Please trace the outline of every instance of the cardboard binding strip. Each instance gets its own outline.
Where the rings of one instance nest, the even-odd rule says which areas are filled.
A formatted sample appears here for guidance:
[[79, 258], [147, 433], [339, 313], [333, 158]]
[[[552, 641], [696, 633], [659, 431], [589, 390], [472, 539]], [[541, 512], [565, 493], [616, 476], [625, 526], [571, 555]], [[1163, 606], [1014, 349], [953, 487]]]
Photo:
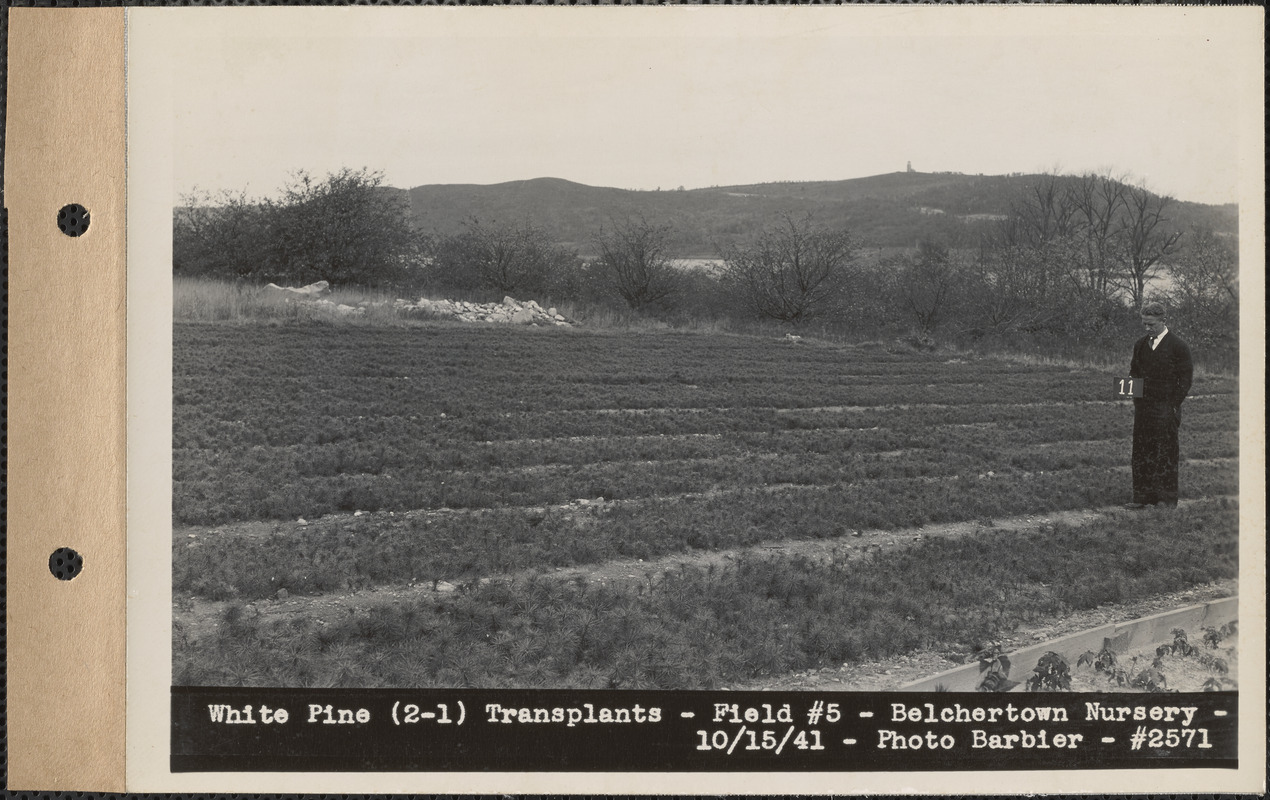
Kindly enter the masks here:
[[[9, 789], [124, 791], [125, 737], [125, 254], [124, 9], [12, 8], [9, 13], [7, 152], [4, 180], [9, 230], [9, 308], [7, 586], [7, 729]], [[49, 569], [49, 556], [60, 547], [71, 547], [83, 556], [83, 571], [71, 580], [57, 580]], [[90, 227], [79, 237], [65, 236], [57, 226], [58, 210], [73, 202], [89, 209]]]

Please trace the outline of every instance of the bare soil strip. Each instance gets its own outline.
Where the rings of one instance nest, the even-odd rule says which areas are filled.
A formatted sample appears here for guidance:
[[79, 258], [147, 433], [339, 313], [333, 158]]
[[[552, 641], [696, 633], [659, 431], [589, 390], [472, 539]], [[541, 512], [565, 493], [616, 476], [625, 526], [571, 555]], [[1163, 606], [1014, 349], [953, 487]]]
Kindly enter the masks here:
[[[803, 413], [853, 413], [920, 409], [935, 410], [954, 408], [966, 408], [967, 404], [932, 403], [912, 404], [886, 403], [871, 405], [852, 405], [801, 407], [767, 406], [671, 406], [620, 408], [575, 408], [553, 409], [529, 412], [505, 412], [505, 416], [525, 414], [533, 416], [582, 415], [588, 414], [605, 415], [663, 415], [732, 412], [769, 412], [779, 415]], [[1120, 399], [1105, 400], [1041, 400], [1025, 403], [992, 403], [992, 407], [1001, 409], [1082, 406], [1127, 406], [1127, 401]], [[1201, 401], [1228, 398], [1226, 393], [1189, 394], [1186, 402], [1191, 405]], [[366, 420], [366, 415], [332, 414], [322, 416], [325, 421], [341, 421]], [[418, 415], [387, 414], [377, 418], [382, 420], [403, 419], [416, 419]], [[994, 425], [997, 423], [966, 423], [963, 425]], [[559, 437], [563, 439], [592, 437]], [[553, 437], [542, 441], [560, 440]], [[535, 441], [529, 439], [514, 441]]]
[[[827, 406], [759, 409], [770, 410], [779, 415], [807, 412], [814, 413], [852, 413], [883, 410], [937, 410], [957, 408], [966, 408], [968, 404], [913, 403], [911, 404], [892, 404], [861, 406]], [[992, 407], [1001, 409], [1012, 408], [1125, 405], [1126, 400], [1112, 400], [1067, 400], [1039, 401], [1024, 403], [995, 403]], [[1222, 395], [1188, 395], [1188, 401], [1217, 397]]]
[[[855, 405], [803, 407], [749, 406], [699, 406], [695, 407], [665, 406], [634, 408], [581, 408], [548, 410], [534, 413], [541, 415], [559, 415], [582, 414], [613, 415], [631, 414], [636, 415], [655, 414], [664, 415], [745, 411], [750, 412], [769, 412], [781, 415], [804, 413], [855, 413], [873, 411], [933, 410], [965, 408], [968, 404], [928, 403], [888, 403], [875, 405]], [[1085, 406], [1104, 406], [1125, 405], [1126, 400], [1113, 399], [1109, 400], [1041, 400], [1025, 403], [992, 403], [992, 407], [1001, 409]], [[1224, 397], [1220, 394], [1199, 394], [1188, 396], [1187, 402]]]

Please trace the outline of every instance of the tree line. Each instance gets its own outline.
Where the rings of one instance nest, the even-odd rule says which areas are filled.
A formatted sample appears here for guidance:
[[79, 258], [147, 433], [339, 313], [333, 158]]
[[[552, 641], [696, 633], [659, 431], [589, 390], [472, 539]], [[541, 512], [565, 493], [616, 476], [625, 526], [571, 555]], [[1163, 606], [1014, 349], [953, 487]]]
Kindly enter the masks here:
[[1235, 239], [1206, 229], [1179, 230], [1169, 217], [1174, 201], [1108, 173], [1040, 176], [1015, 201], [1004, 219], [939, 238], [926, 238], [907, 248], [875, 248], [845, 228], [820, 225], [809, 215], [782, 214], [736, 243], [718, 247], [718, 269], [684, 269], [670, 250], [676, 234], [674, 223], [635, 216], [610, 220], [594, 232], [590, 259], [556, 243], [547, 230], [528, 219], [509, 221], [471, 219], [455, 234], [431, 234], [414, 223], [406, 193], [385, 187], [381, 171], [343, 169], [320, 178], [298, 171], [273, 198], [249, 198], [244, 192], [186, 196], [175, 212], [173, 257], [175, 274], [297, 285], [324, 279], [337, 286], [380, 287], [405, 293], [497, 293], [618, 308], [659, 317], [762, 319], [864, 335], [909, 331], [918, 340], [951, 336], [964, 340], [1055, 337], [1070, 340], [1122, 337], [1148, 292], [1170, 304], [1173, 319], [1198, 345], [1234, 350], [1238, 331], [1238, 249]]

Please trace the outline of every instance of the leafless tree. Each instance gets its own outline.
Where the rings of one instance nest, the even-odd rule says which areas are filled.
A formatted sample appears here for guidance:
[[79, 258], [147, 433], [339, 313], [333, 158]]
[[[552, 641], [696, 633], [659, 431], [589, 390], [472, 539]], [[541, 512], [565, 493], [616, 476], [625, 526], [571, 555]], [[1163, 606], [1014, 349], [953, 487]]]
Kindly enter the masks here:
[[1117, 239], [1122, 231], [1121, 221], [1125, 208], [1126, 183], [1108, 174], [1089, 173], [1080, 177], [1072, 186], [1072, 198], [1082, 221], [1083, 278], [1082, 287], [1099, 297], [1108, 297], [1112, 291], [1115, 266], [1114, 252]]
[[1235, 343], [1238, 335], [1239, 293], [1239, 268], [1236, 242], [1205, 228], [1188, 232], [1185, 245], [1170, 263], [1172, 282], [1168, 297], [1173, 317], [1181, 319], [1188, 339], [1209, 344]]
[[762, 317], [793, 323], [802, 322], [828, 312], [845, 291], [850, 267], [856, 251], [856, 242], [847, 230], [817, 228], [809, 215], [798, 219], [786, 214], [781, 222], [762, 232], [749, 243], [726, 248], [724, 254], [724, 278], [750, 311]]
[[1063, 278], [1066, 268], [1061, 253], [1053, 252], [1063, 243], [1059, 242], [1043, 250], [1019, 245], [982, 250], [977, 259], [963, 270], [965, 305], [971, 329], [984, 333], [1036, 332], [1049, 329], [1059, 323], [1064, 315], [1070, 313], [1071, 299], [1070, 285]]
[[1129, 292], [1134, 306], [1139, 307], [1144, 299], [1146, 282], [1154, 276], [1162, 259], [1176, 252], [1183, 233], [1169, 227], [1164, 212], [1172, 202], [1172, 198], [1153, 194], [1143, 187], [1128, 186], [1125, 190], [1124, 212], [1116, 250], [1126, 288]]
[[1027, 193], [1013, 205], [1009, 219], [1011, 227], [1008, 234], [1012, 244], [1024, 244], [1034, 247], [1041, 247], [1053, 240], [1071, 235], [1077, 223], [1077, 208], [1067, 181], [1055, 174], [1048, 173], [1039, 176], [1028, 188]]
[[452, 288], [478, 288], [493, 289], [512, 294], [542, 292], [556, 271], [576, 259], [575, 255], [554, 244], [546, 231], [527, 221], [519, 223], [497, 223], [471, 219], [465, 223], [465, 229], [458, 234], [436, 240], [433, 250], [431, 270], [434, 281]]
[[916, 255], [905, 258], [899, 284], [900, 298], [906, 309], [912, 314], [922, 333], [929, 334], [934, 332], [947, 308], [948, 302], [963, 279], [962, 272], [955, 258], [946, 247], [929, 240], [924, 240], [919, 245]]
[[614, 288], [631, 309], [641, 309], [666, 300], [673, 295], [680, 283], [680, 271], [667, 255], [667, 246], [672, 230], [670, 226], [653, 224], [641, 217], [612, 222], [607, 230], [602, 229], [595, 239], [600, 255], [599, 262], [610, 277]]

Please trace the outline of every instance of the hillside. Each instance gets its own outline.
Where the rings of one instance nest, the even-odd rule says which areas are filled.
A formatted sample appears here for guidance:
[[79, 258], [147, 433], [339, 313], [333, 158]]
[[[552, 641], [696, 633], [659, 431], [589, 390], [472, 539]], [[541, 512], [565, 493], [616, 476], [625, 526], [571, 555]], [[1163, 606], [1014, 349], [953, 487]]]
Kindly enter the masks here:
[[[672, 223], [679, 234], [672, 245], [679, 256], [710, 255], [769, 223], [783, 213], [812, 213], [820, 224], [849, 227], [867, 245], [882, 247], [911, 246], [928, 235], [952, 243], [973, 241], [979, 229], [1004, 215], [1038, 175], [969, 175], [957, 173], [898, 172], [840, 181], [786, 182], [659, 191], [642, 191], [590, 186], [556, 178], [542, 178], [489, 185], [459, 184], [422, 185], [408, 190], [412, 213], [423, 229], [445, 234], [459, 230], [465, 220], [530, 221], [549, 230], [560, 243], [589, 253], [591, 237], [611, 220], [639, 214], [651, 221]], [[1172, 207], [1172, 221], [1182, 230], [1197, 224], [1233, 234], [1237, 228], [1237, 207], [1179, 202]]]

